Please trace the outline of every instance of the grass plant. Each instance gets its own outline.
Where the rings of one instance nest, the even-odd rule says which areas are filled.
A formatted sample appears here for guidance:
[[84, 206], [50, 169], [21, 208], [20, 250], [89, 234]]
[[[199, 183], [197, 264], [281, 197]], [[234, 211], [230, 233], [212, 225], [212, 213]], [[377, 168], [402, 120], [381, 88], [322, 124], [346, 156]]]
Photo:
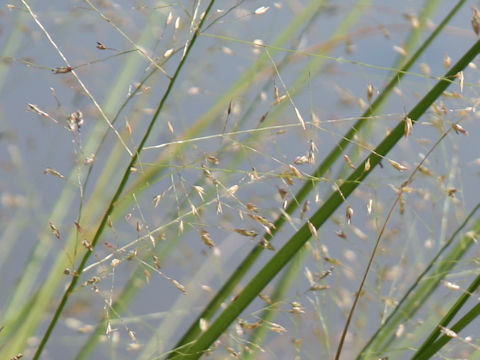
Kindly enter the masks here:
[[[3, 209], [0, 265], [7, 285], [0, 298], [0, 359], [65, 359], [66, 348], [71, 359], [113, 359], [284, 358], [381, 359], [477, 358], [480, 350], [478, 334], [478, 270], [479, 202], [475, 190], [479, 162], [471, 150], [479, 130], [476, 120], [479, 41], [473, 36], [480, 31], [480, 13], [468, 10], [465, 0], [446, 5], [430, 0], [414, 11], [364, 0], [343, 4], [327, 1], [246, 2], [242, 0], [219, 2], [214, 0], [124, 4], [86, 0], [65, 10], [26, 0], [8, 6], [12, 23], [2, 54], [0, 90], [6, 92], [9, 72], [25, 72], [51, 83], [49, 97], [57, 106], [48, 106], [45, 96], [25, 101], [27, 116], [37, 121], [34, 140], [54, 151], [37, 152], [47, 186], [31, 180], [39, 176], [19, 135], [3, 139], [11, 168], [1, 184]], [[20, 45], [29, 42], [64, 62], [59, 66]], [[2, 118], [0, 134], [12, 134], [18, 126]], [[19, 241], [33, 231], [36, 239], [20, 252]], [[462, 37], [462, 46], [447, 41], [452, 33]], [[69, 43], [69, 29], [87, 29], [95, 30], [70, 34], [76, 39]], [[82, 47], [86, 38], [96, 49]], [[454, 24], [463, 16], [463, 28]], [[57, 137], [59, 149], [48, 137]], [[25, 28], [34, 36], [28, 41]]]

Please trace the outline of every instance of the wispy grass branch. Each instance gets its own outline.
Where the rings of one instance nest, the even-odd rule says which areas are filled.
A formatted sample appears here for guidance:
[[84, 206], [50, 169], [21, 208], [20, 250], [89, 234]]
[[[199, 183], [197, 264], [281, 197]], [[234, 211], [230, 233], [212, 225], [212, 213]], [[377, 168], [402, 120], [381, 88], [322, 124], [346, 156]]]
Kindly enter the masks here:
[[[114, 208], [116, 203], [122, 194], [131, 174], [131, 170], [137, 162], [145, 144], [154, 126], [156, 125], [158, 117], [161, 112], [184, 65], [189, 56], [190, 52], [198, 37], [199, 32], [215, 1], [213, 0], [209, 2], [204, 15], [200, 20], [197, 27], [187, 45], [184, 53], [164, 93], [144, 135], [124, 172], [123, 176], [118, 187], [109, 204], [92, 239], [91, 245], [94, 249], [108, 222], [108, 220]], [[35, 360], [39, 359], [60, 316], [66, 304], [77, 284], [79, 279], [78, 274], [81, 274], [91, 254], [91, 251], [86, 251], [75, 272], [77, 275], [72, 276], [72, 279], [67, 289], [61, 299], [42, 339], [41, 340], [33, 358]]]
[[[449, 22], [454, 15], [463, 5], [464, 1], [459, 1], [456, 6], [452, 9], [435, 30], [412, 56], [401, 69], [396, 72], [380, 94], [366, 111], [344, 136], [341, 140], [327, 156], [323, 160], [311, 177], [320, 178], [329, 170], [350, 144], [353, 138], [366, 124], [368, 119], [375, 115], [395, 87], [409, 70], [417, 61], [427, 48]], [[257, 246], [248, 255], [213, 298], [202, 312], [192, 324], [189, 329], [183, 336], [176, 346], [183, 351], [183, 347], [195, 339], [201, 333], [197, 323], [202, 319], [208, 320], [212, 318], [219, 308], [221, 303], [225, 300], [232, 290], [240, 281], [246, 273], [254, 264], [264, 249], [262, 246]], [[286, 214], [293, 214], [298, 207], [312, 190], [315, 186], [314, 182], [307, 181], [295, 195], [293, 201], [289, 202], [285, 210]], [[263, 235], [267, 240], [271, 240], [284, 224], [287, 219], [281, 214], [274, 224], [271, 234], [267, 233]], [[173, 352], [170, 356], [174, 356]]]
[[[361, 164], [357, 168], [340, 187], [338, 191], [334, 192], [308, 221], [290, 239], [249, 282], [240, 294], [236, 297], [210, 326], [208, 330], [203, 333], [194, 341], [192, 346], [182, 346], [180, 359], [195, 359], [200, 357], [211, 345], [232, 323], [260, 292], [289, 261], [292, 257], [311, 237], [310, 225], [318, 229], [359, 185], [404, 135], [406, 126], [402, 120], [375, 149], [369, 157]], [[480, 42], [478, 40], [452, 68], [422, 99], [407, 115], [412, 120], [414, 124], [452, 82], [458, 73], [464, 69], [476, 56], [480, 50]], [[370, 162], [370, 170], [366, 171], [365, 163]]]

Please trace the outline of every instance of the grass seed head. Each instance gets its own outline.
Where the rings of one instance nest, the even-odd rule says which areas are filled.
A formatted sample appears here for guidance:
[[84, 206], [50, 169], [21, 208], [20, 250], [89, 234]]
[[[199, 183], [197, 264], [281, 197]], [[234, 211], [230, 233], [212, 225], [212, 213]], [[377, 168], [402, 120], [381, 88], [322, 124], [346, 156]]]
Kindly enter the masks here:
[[420, 23], [417, 15], [413, 13], [407, 13], [403, 15], [406, 19], [410, 21], [412, 28], [417, 29], [420, 25]]
[[291, 172], [294, 176], [298, 178], [302, 178], [303, 176], [301, 172], [294, 166], [290, 164], [289, 163], [289, 168]]
[[353, 208], [349, 205], [347, 205], [346, 210], [346, 212], [347, 224], [351, 224], [351, 221], [354, 214], [354, 212]]
[[173, 13], [170, 11], [167, 17], [166, 24], [167, 25], [169, 25], [173, 20]]
[[461, 287], [457, 284], [447, 281], [444, 281], [443, 283], [445, 287], [451, 290], [453, 290], [457, 291], [461, 290]]
[[445, 68], [445, 69], [449, 69], [451, 65], [451, 58], [446, 54], [444, 58], [443, 64]]
[[59, 172], [55, 170], [50, 168], [46, 168], [44, 171], [44, 174], [51, 174], [59, 178], [63, 179], [66, 177], [63, 175]]
[[370, 103], [373, 97], [374, 89], [374, 87], [370, 82], [367, 86], [367, 98]]
[[204, 200], [204, 196], [205, 192], [204, 188], [200, 186], [194, 186], [194, 188], [198, 194], [201, 199]]
[[407, 52], [406, 51], [403, 47], [396, 45], [394, 46], [393, 47], [394, 51], [398, 53], [399, 54], [404, 57], [407, 56]]
[[199, 321], [199, 326], [201, 331], [204, 332], [208, 329], [208, 321], [206, 319], [202, 318]]
[[167, 121], [167, 125], [171, 134], [174, 134], [174, 128], [170, 121]]
[[458, 336], [458, 334], [452, 330], [442, 326], [440, 326], [441, 332], [447, 336], [453, 338], [457, 338]]
[[405, 137], [407, 137], [411, 135], [413, 128], [413, 124], [412, 119], [407, 116], [404, 119], [405, 126], [404, 127], [404, 131]]
[[174, 53], [174, 49], [170, 48], [171, 49], [166, 50], [163, 55], [165, 57], [163, 58], [168, 58]]
[[431, 75], [431, 70], [430, 66], [426, 63], [421, 63], [420, 65], [420, 69], [424, 75], [429, 76]]
[[171, 283], [179, 290], [184, 294], [186, 295], [187, 293], [186, 288], [176, 280], [174, 279], [170, 279]]
[[282, 326], [276, 323], [271, 323], [269, 327], [269, 329], [273, 332], [277, 333], [282, 334], [287, 332], [287, 329], [286, 329]]
[[239, 186], [238, 185], [234, 185], [232, 186], [226, 190], [227, 194], [232, 197], [233, 197], [238, 190], [239, 190]]
[[267, 240], [264, 238], [263, 237], [260, 241], [259, 245], [264, 248], [268, 250], [274, 251], [275, 249], [271, 243]]
[[405, 325], [403, 324], [399, 324], [395, 333], [395, 335], [398, 339], [399, 338], [403, 335], [405, 329]]
[[468, 135], [468, 133], [461, 125], [457, 123], [453, 123], [452, 126], [453, 129], [457, 134], [462, 133], [464, 135]]
[[87, 240], [85, 238], [82, 242], [82, 245], [87, 249], [90, 251], [93, 251], [93, 247], [91, 243]]
[[219, 159], [215, 156], [211, 154], [207, 155], [207, 160], [211, 163], [215, 165], [218, 165], [219, 163]]
[[308, 226], [312, 236], [316, 238], [317, 238], [318, 235], [317, 230], [313, 224], [309, 221], [307, 221]]
[[393, 160], [389, 159], [389, 163], [397, 170], [399, 171], [403, 171], [408, 170], [408, 167], [401, 164]]
[[293, 301], [291, 304], [291, 308], [289, 311], [290, 313], [295, 314], [303, 314], [305, 313], [305, 309], [304, 308], [301, 304], [301, 303], [297, 301]]
[[253, 238], [257, 236], [258, 234], [257, 232], [253, 230], [249, 230], [245, 229], [235, 228], [234, 231], [239, 234], [247, 237], [251, 237]]
[[369, 156], [365, 162], [364, 168], [365, 172], [367, 172], [371, 169], [370, 158]]
[[256, 15], [262, 15], [266, 13], [269, 9], [271, 7], [266, 6], [262, 6], [258, 8], [254, 11], [255, 16]]
[[474, 31], [477, 36], [480, 34], [480, 11], [475, 7], [473, 7], [472, 10], [473, 12], [471, 21], [472, 27]]
[[208, 231], [204, 229], [203, 228], [200, 232], [201, 238], [204, 244], [211, 248], [215, 247], [215, 244], [210, 235]]
[[324, 285], [314, 284], [310, 286], [309, 291], [319, 291], [331, 289], [329, 285]]
[[353, 163], [349, 157], [349, 156], [345, 154], [344, 157], [344, 159], [347, 164], [350, 168], [355, 169], [355, 167]]
[[180, 25], [182, 25], [180, 16], [178, 16], [175, 21], [174, 27], [176, 31], [177, 30], [182, 26]]
[[305, 276], [307, 280], [311, 285], [315, 283], [313, 276], [313, 274], [309, 268], [307, 267], [305, 267]]
[[113, 260], [112, 258], [111, 265], [112, 267], [116, 267], [122, 262], [118, 259], [114, 258]]
[[294, 160], [294, 164], [299, 165], [305, 164], [310, 162], [308, 157], [304, 155], [300, 156], [297, 156]]
[[463, 92], [464, 79], [464, 75], [463, 71], [460, 71], [460, 72], [456, 74], [456, 78], [460, 80], [459, 81], [460, 92]]
[[53, 222], [49, 222], [49, 225], [52, 232], [57, 239], [60, 239], [60, 233], [58, 229], [54, 224]]
[[296, 107], [294, 107], [297, 118], [302, 126], [302, 127], [305, 131], [305, 128], [306, 130], [305, 123], [301, 114], [298, 108]]
[[300, 216], [301, 219], [303, 219], [308, 211], [310, 210], [310, 201], [308, 200], [306, 200], [303, 205]]
[[267, 294], [261, 293], [260, 292], [259, 296], [264, 302], [268, 304], [272, 304], [272, 300], [271, 299]]

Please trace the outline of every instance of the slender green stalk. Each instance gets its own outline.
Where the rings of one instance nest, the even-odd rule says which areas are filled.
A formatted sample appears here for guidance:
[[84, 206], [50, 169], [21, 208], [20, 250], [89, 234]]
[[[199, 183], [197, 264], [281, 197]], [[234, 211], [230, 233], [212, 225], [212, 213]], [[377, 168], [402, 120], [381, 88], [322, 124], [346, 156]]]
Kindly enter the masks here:
[[[202, 335], [195, 340], [191, 346], [182, 346], [181, 354], [176, 353], [174, 357], [184, 359], [198, 359], [211, 345], [230, 325], [235, 319], [273, 278], [289, 261], [294, 254], [308, 241], [311, 235], [310, 225], [318, 229], [348, 197], [404, 135], [405, 125], [402, 120], [392, 131], [377, 147], [372, 153], [326, 201], [314, 215], [289, 240], [253, 278], [236, 298], [219, 316]], [[452, 68], [423, 98], [407, 115], [414, 124], [452, 82], [457, 74], [465, 68], [476, 56], [480, 51], [480, 41], [477, 41]], [[366, 171], [365, 163], [370, 162], [370, 169]]]
[[[405, 74], [417, 61], [427, 48], [449, 22], [454, 15], [460, 8], [464, 4], [465, 0], [461, 0], [457, 4], [447, 15], [444, 19], [407, 62], [397, 73], [393, 75], [390, 81], [372, 104], [359, 119], [343, 137], [335, 147], [325, 158], [316, 170], [312, 175], [313, 178], [321, 178], [332, 166], [350, 144], [354, 136], [360, 129], [366, 125], [368, 119], [376, 113], [395, 87], [401, 80]], [[180, 348], [194, 340], [201, 333], [198, 324], [201, 318], [207, 320], [211, 319], [234, 288], [253, 265], [263, 252], [263, 247], [257, 246], [251, 251], [205, 308], [205, 309], [192, 324], [189, 329], [178, 342], [175, 347]], [[298, 207], [312, 190], [316, 183], [308, 180], [296, 194], [285, 210], [286, 214], [292, 214]], [[263, 234], [267, 240], [271, 240], [284, 224], [287, 219], [281, 214], [278, 219], [274, 222], [274, 228], [271, 234]], [[173, 352], [170, 357], [175, 355]]]
[[[132, 158], [124, 172], [122, 179], [104, 214], [97, 230], [91, 242], [94, 249], [105, 228], [108, 222], [109, 217], [113, 210], [117, 201], [120, 197], [126, 185], [131, 174], [131, 169], [135, 165], [152, 130], [157, 121], [159, 115], [162, 110], [181, 71], [198, 37], [199, 31], [214, 4], [215, 0], [211, 0], [205, 11], [204, 15], [201, 19], [187, 47], [183, 56], [180, 61], [174, 74], [171, 79], [142, 139], [138, 146], [137, 151], [133, 154]], [[79, 279], [79, 275], [72, 277], [70, 284], [65, 292], [43, 337], [34, 355], [33, 360], [38, 360], [41, 355], [46, 344], [58, 321], [63, 310]], [[76, 270], [76, 274], [81, 274], [92, 252], [86, 251]]]

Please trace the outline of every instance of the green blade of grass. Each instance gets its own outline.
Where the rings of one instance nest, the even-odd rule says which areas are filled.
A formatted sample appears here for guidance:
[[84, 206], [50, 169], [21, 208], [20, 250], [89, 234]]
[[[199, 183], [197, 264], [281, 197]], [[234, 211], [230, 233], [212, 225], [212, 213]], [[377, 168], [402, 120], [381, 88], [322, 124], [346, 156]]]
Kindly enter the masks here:
[[[194, 341], [192, 346], [182, 347], [181, 354], [176, 354], [176, 358], [187, 359], [198, 359], [211, 345], [230, 325], [235, 319], [273, 278], [289, 261], [294, 254], [307, 242], [311, 235], [308, 223], [306, 223], [290, 239], [252, 279], [238, 296], [219, 316], [199, 338]], [[357, 187], [404, 135], [404, 122], [402, 121], [392, 131], [377, 147], [372, 153], [327, 200], [323, 206], [310, 218], [309, 222], [318, 229]], [[452, 68], [422, 99], [407, 115], [414, 124], [452, 82], [457, 74], [465, 68], [476, 56], [480, 50], [480, 41], [477, 41]], [[369, 172], [365, 171], [365, 163], [369, 160], [371, 166]]]

